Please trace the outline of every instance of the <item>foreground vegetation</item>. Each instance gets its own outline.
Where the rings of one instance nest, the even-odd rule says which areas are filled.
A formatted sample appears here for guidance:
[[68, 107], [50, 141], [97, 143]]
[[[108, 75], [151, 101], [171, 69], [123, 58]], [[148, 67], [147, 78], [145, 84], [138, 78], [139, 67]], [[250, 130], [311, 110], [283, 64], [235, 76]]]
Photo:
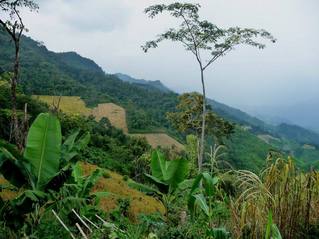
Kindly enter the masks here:
[[[91, 238], [260, 238], [316, 238], [319, 234], [319, 173], [315, 171], [303, 173], [296, 168], [292, 160], [273, 157], [267, 159], [268, 166], [259, 175], [243, 170], [227, 170], [219, 168], [220, 147], [215, 148], [211, 155], [210, 162], [205, 168], [204, 172], [198, 174], [191, 170], [194, 166], [188, 153], [184, 158], [166, 159], [162, 153], [156, 151], [139, 159], [139, 163], [144, 160], [143, 171], [150, 173], [138, 176], [136, 181], [127, 177], [122, 179], [102, 167], [98, 167], [84, 163], [79, 164], [79, 154], [89, 142], [90, 134], [85, 132], [79, 139], [77, 131], [66, 138], [63, 144], [59, 120], [51, 113], [42, 113], [36, 118], [29, 131], [25, 149], [22, 155], [16, 151], [15, 147], [3, 142], [0, 151], [0, 170], [6, 181], [2, 180], [1, 209], [2, 238], [19, 238], [29, 236], [39, 238], [56, 238], [58, 234], [66, 238], [87, 235]], [[120, 181], [108, 183], [109, 178]], [[149, 199], [145, 194], [153, 195]]]
[[[0, 238], [108, 238], [112, 239], [201, 238], [221, 239], [234, 238], [260, 238], [271, 239], [319, 238], [319, 172], [313, 168], [313, 161], [303, 162], [294, 159], [281, 150], [283, 141], [288, 140], [287, 145], [298, 148], [302, 142], [304, 150], [316, 150], [316, 134], [298, 128], [291, 134], [291, 126], [279, 126], [278, 135], [289, 135], [294, 139], [297, 131], [302, 133], [298, 140], [278, 139], [265, 133], [273, 133], [274, 129], [240, 113], [241, 117], [251, 122], [251, 128], [215, 114], [206, 102], [204, 72], [209, 65], [239, 44], [244, 44], [264, 48], [263, 44], [253, 40], [257, 36], [274, 41], [273, 37], [264, 30], [234, 28], [222, 29], [209, 22], [199, 20], [199, 5], [175, 3], [170, 5], [154, 5], [145, 10], [151, 18], [165, 11], [183, 21], [179, 29], [170, 29], [154, 41], [145, 43], [144, 50], [155, 47], [163, 40], [179, 41], [195, 55], [200, 67], [203, 94], [187, 93], [179, 96], [162, 87], [158, 88], [145, 84], [141, 87], [119, 81], [116, 76], [107, 75], [92, 61], [81, 57], [74, 53], [51, 53], [43, 46], [21, 35], [25, 29], [20, 13], [22, 7], [37, 11], [38, 5], [31, 0], [1, 0], [0, 10], [8, 15], [0, 18], [0, 41], [6, 43], [9, 47], [0, 46], [4, 56], [0, 61]], [[173, 134], [184, 142], [186, 146], [175, 149], [165, 148], [153, 150], [144, 138], [131, 137], [128, 133], [128, 128], [138, 130], [164, 130]], [[56, 90], [65, 95], [78, 95], [82, 97], [55, 97], [50, 107], [42, 101], [49, 103], [51, 96], [41, 97], [29, 97], [26, 93], [55, 95]], [[118, 120], [108, 113], [115, 110], [121, 113], [120, 129], [114, 128], [110, 122]], [[20, 39], [25, 39], [27, 52], [21, 58], [26, 62], [20, 67]], [[98, 103], [108, 101], [118, 103], [128, 110], [129, 127], [126, 126], [125, 111], [114, 104], [102, 105]], [[201, 58], [201, 50], [209, 50], [213, 57], [204, 66]], [[90, 106], [98, 106], [92, 111], [83, 103], [82, 98]], [[14, 43], [15, 49], [10, 49], [9, 39]], [[21, 72], [22, 87], [17, 83]], [[13, 51], [13, 71], [10, 62]], [[311, 167], [302, 167], [304, 163]]]
[[[8, 143], [10, 135], [6, 128], [1, 128], [1, 138], [0, 169], [3, 176], [1, 180], [1, 238], [41, 238], [72, 237], [82, 237], [77, 225], [91, 238], [272, 238], [317, 238], [319, 231], [319, 175], [318, 171], [303, 172], [296, 167], [293, 158], [285, 159], [282, 155], [271, 153], [258, 173], [234, 169], [225, 162], [224, 146], [214, 147], [207, 157], [203, 173], [198, 174], [196, 168], [196, 137], [188, 136], [184, 153], [151, 151], [151, 147], [143, 140], [131, 138], [115, 128], [104, 118], [99, 122], [79, 115], [65, 115], [61, 112], [40, 114], [36, 120], [38, 113], [50, 111], [45, 104], [19, 93], [18, 98], [18, 111], [23, 118], [23, 104], [28, 103], [28, 119], [33, 123], [28, 132], [28, 138], [25, 151], [21, 154], [14, 145]], [[50, 147], [43, 149], [42, 162], [51, 162], [43, 164], [43, 169], [47, 176], [39, 179], [38, 162], [36, 153], [44, 146], [33, 139], [36, 135], [45, 133], [45, 124], [52, 124], [56, 127], [49, 127]], [[2, 97], [1, 122], [9, 125], [10, 99]], [[10, 90], [4, 76], [0, 88], [4, 97]], [[84, 220], [88, 219], [96, 225], [89, 224], [89, 229], [81, 222], [72, 209]], [[71, 232], [65, 229], [53, 213], [53, 209]], [[52, 158], [50, 150], [60, 148], [61, 151]], [[54, 170], [46, 170], [54, 165]], [[59, 132], [59, 125], [61, 125], [61, 136]], [[115, 171], [125, 176], [114, 173]], [[101, 221], [98, 216], [106, 222]]]

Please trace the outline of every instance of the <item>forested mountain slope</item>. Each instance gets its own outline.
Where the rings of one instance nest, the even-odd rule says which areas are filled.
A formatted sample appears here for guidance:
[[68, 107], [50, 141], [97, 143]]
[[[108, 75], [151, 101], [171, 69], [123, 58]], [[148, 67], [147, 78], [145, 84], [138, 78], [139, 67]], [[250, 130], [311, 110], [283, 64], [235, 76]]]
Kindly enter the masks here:
[[162, 82], [157, 80], [158, 81], [148, 81], [141, 79], [136, 79], [128, 75], [120, 73], [118, 73], [114, 75], [117, 76], [120, 80], [141, 86], [147, 87], [150, 88], [156, 88], [156, 89], [161, 91], [167, 93], [171, 92], [171, 90], [165, 86]]
[[[58, 95], [81, 96], [88, 106], [95, 106], [99, 103], [113, 102], [125, 108], [127, 112], [128, 128], [131, 133], [148, 132], [168, 132], [183, 140], [182, 136], [176, 133], [171, 127], [166, 118], [166, 112], [174, 111], [177, 101], [177, 93], [157, 88], [153, 82], [146, 81], [128, 82], [128, 80], [119, 79], [119, 75], [106, 74], [94, 61], [83, 57], [74, 52], [58, 53], [51, 52], [44, 46], [28, 37], [23, 37], [22, 41], [21, 62], [21, 85], [24, 92], [31, 95]], [[275, 127], [268, 124], [239, 110], [217, 102], [210, 99], [213, 110], [221, 116], [237, 124], [236, 132], [228, 142], [228, 152], [227, 159], [236, 167], [258, 169], [260, 165], [265, 164], [265, 159], [270, 149], [283, 152], [297, 157], [300, 162], [305, 162], [306, 168], [319, 158], [319, 152], [316, 145], [319, 141], [318, 135], [305, 129], [288, 125]], [[0, 32], [0, 65], [3, 70], [10, 71], [13, 55], [13, 50], [9, 38], [4, 34]], [[304, 143], [315, 147], [304, 147]], [[276, 140], [265, 140], [266, 138]], [[126, 78], [135, 79], [127, 76]]]
[[[166, 111], [174, 110], [178, 95], [172, 92], [166, 93], [156, 90], [137, 86], [120, 80], [115, 75], [106, 74], [92, 61], [82, 57], [74, 53], [55, 53], [47, 50], [44, 46], [33, 40], [27, 37], [23, 37], [22, 41], [21, 60], [21, 84], [24, 92], [28, 94], [37, 95], [58, 95], [81, 96], [89, 106], [95, 106], [99, 103], [114, 102], [126, 108], [128, 115], [128, 122], [130, 130], [140, 130], [145, 129], [152, 130], [162, 128], [168, 126], [165, 116]], [[0, 36], [0, 64], [4, 70], [10, 70], [13, 54], [13, 50], [9, 38], [2, 33]]]

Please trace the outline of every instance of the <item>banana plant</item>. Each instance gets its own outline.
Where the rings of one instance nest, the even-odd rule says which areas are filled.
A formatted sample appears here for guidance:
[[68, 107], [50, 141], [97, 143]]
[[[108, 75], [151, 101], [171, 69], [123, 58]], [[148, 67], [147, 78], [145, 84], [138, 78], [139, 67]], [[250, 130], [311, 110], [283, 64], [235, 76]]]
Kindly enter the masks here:
[[40, 114], [32, 125], [29, 131], [27, 138], [26, 148], [24, 152], [24, 158], [31, 164], [30, 170], [30, 174], [32, 177], [31, 183], [32, 181], [34, 189], [43, 189], [46, 184], [59, 172], [60, 161], [61, 155], [61, 145], [62, 139], [61, 128], [60, 123], [56, 116], [48, 114]]
[[95, 200], [95, 204], [98, 204], [101, 198], [111, 195], [107, 192], [99, 192], [91, 193], [92, 188], [94, 187], [98, 180], [102, 177], [103, 173], [102, 169], [98, 168], [93, 173], [88, 176], [84, 176], [79, 162], [73, 166], [72, 174], [70, 178], [66, 184], [61, 188], [59, 192], [52, 192], [50, 195], [50, 200], [53, 203], [49, 204], [50, 209], [51, 208], [63, 209], [66, 213], [70, 212], [72, 208], [84, 208], [90, 204]]
[[184, 159], [166, 160], [164, 156], [160, 151], [156, 150], [157, 151], [153, 151], [151, 161], [151, 174], [144, 174], [156, 185], [156, 189], [152, 186], [148, 186], [134, 182], [133, 180], [129, 180], [128, 185], [131, 187], [146, 193], [159, 195], [164, 205], [168, 208], [171, 203], [176, 199], [176, 191], [184, 185], [187, 180], [186, 179], [189, 173], [189, 162]]
[[215, 201], [214, 201], [216, 197], [217, 193], [217, 186], [219, 181], [219, 177], [212, 177], [209, 173], [205, 172], [203, 172], [196, 177], [194, 181], [188, 197], [188, 208], [192, 216], [194, 216], [197, 208], [198, 208], [210, 219], [212, 218], [213, 214], [213, 208]]
[[206, 233], [207, 238], [220, 239], [226, 239], [230, 238], [230, 233], [224, 228], [213, 228], [211, 224], [212, 224], [212, 220], [214, 215], [214, 210], [218, 203], [217, 200], [219, 194], [218, 189], [218, 184], [220, 180], [218, 177], [212, 177], [210, 173], [204, 172], [198, 175], [195, 179], [191, 188], [188, 198], [188, 208], [193, 219], [195, 215], [198, 208], [208, 219], [208, 223]]
[[90, 133], [88, 132], [79, 137], [80, 130], [77, 130], [69, 136], [62, 145], [61, 148], [61, 154], [62, 164], [65, 165], [73, 160], [84, 147], [89, 144], [90, 138]]
[[75, 143], [78, 133], [71, 135], [62, 146], [62, 137], [60, 123], [56, 116], [49, 113], [41, 113], [36, 119], [30, 128], [27, 138], [26, 147], [23, 156], [15, 157], [6, 149], [0, 146], [0, 172], [6, 180], [18, 188], [23, 188], [24, 192], [10, 202], [13, 210], [20, 214], [24, 214], [32, 211], [34, 203], [40, 203], [46, 201], [46, 192], [51, 188], [52, 182], [61, 180], [62, 176], [71, 166], [70, 160], [75, 157], [81, 148], [87, 145], [89, 138], [89, 134], [86, 134]]
[[166, 160], [163, 154], [157, 150], [152, 153], [151, 164], [151, 175], [147, 174], [145, 175], [149, 178], [158, 186], [160, 190], [163, 190], [169, 193], [173, 193], [178, 187], [180, 183], [184, 181], [188, 175], [189, 171], [189, 165], [188, 161], [184, 159]]

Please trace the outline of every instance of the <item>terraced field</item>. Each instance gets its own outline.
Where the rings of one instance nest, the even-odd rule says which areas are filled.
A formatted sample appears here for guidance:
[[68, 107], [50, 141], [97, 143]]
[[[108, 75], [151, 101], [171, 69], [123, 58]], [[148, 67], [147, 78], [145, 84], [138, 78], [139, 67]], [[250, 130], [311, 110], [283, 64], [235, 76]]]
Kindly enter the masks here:
[[173, 138], [168, 135], [164, 133], [147, 133], [145, 134], [132, 134], [132, 136], [143, 137], [145, 137], [148, 142], [153, 148], [157, 148], [159, 146], [165, 148], [174, 148], [178, 151], [180, 151], [184, 150], [184, 145], [183, 145]]
[[91, 114], [91, 109], [86, 107], [85, 103], [80, 97], [76, 96], [58, 96], [38, 95], [34, 95], [33, 98], [37, 99], [47, 104], [52, 107], [59, 107], [59, 109], [68, 114], [80, 114], [87, 115]]
[[105, 104], [100, 104], [95, 108], [92, 111], [92, 115], [94, 115], [97, 121], [104, 117], [108, 118], [111, 124], [117, 128], [118, 128], [122, 129], [124, 133], [128, 134], [128, 130], [126, 118], [126, 113], [125, 109], [115, 104], [111, 103], [103, 103]]
[[[126, 113], [125, 109], [117, 105], [112, 103], [108, 103], [100, 104], [93, 109], [86, 107], [85, 103], [80, 97], [74, 96], [45, 96], [34, 96], [32, 97], [40, 100], [46, 103], [50, 106], [55, 106], [59, 105], [59, 109], [68, 114], [74, 114], [93, 115], [97, 121], [104, 117], [108, 118], [111, 124], [115, 127], [122, 129], [124, 133], [128, 134], [128, 130], [126, 118]], [[144, 134], [130, 134], [130, 135], [138, 137], [145, 137], [149, 144], [154, 148], [159, 146], [163, 148], [174, 148], [178, 151], [182, 151], [184, 148], [184, 146], [173, 138], [168, 135], [164, 133], [146, 133]]]

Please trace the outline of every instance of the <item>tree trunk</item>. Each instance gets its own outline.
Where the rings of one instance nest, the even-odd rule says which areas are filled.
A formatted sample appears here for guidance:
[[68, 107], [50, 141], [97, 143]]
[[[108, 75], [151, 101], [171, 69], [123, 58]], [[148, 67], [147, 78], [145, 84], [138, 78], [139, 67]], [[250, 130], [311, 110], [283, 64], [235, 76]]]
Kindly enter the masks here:
[[21, 141], [18, 118], [17, 113], [17, 100], [16, 91], [18, 78], [19, 72], [19, 62], [20, 44], [19, 39], [15, 39], [14, 43], [15, 45], [15, 60], [14, 64], [13, 75], [11, 81], [11, 90], [12, 110], [12, 114], [11, 118], [12, 118], [13, 129], [13, 133], [14, 139], [17, 145], [19, 150], [23, 150], [23, 144]]
[[201, 134], [200, 145], [200, 149], [198, 161], [198, 167], [200, 173], [202, 170], [203, 161], [204, 157], [205, 139], [206, 118], [206, 94], [204, 78], [204, 71], [201, 66], [201, 78], [203, 97], [202, 122]]

